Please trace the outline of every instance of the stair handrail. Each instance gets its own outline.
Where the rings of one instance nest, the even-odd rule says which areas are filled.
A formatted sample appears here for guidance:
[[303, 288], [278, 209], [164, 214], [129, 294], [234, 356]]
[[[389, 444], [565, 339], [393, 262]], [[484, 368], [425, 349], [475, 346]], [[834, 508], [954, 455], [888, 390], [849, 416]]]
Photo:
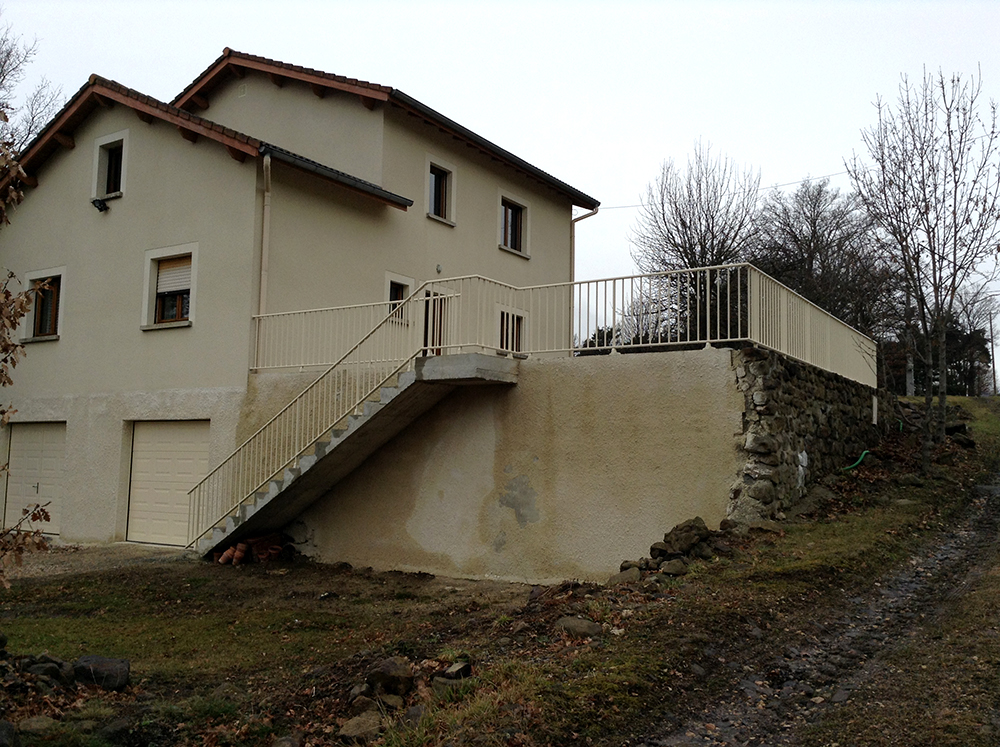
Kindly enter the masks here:
[[[189, 491], [189, 526], [187, 547], [191, 547], [234, 512], [248, 499], [293, 463], [297, 457], [314, 444], [344, 418], [356, 410], [389, 380], [400, 372], [429, 347], [438, 348], [422, 338], [416, 347], [407, 348], [403, 356], [386, 360], [349, 360], [363, 346], [381, 332], [400, 328], [401, 324], [411, 325], [417, 320], [411, 310], [431, 301], [460, 297], [460, 293], [434, 293], [435, 288], [446, 288], [462, 281], [487, 280], [478, 274], [456, 278], [425, 281], [406, 298], [393, 307], [382, 320], [351, 347], [344, 355], [318, 375], [315, 379], [242, 443]], [[266, 449], [261, 449], [255, 456], [252, 452], [255, 444], [284, 417], [327, 381], [351, 363], [366, 364], [389, 363], [397, 363], [372, 385], [362, 388], [362, 393], [351, 400], [349, 406], [338, 409], [336, 391], [331, 399], [332, 413], [318, 421], [323, 425], [310, 428], [305, 438], [293, 436], [281, 456], [271, 461], [277, 466], [263, 472], [264, 478], [250, 481], [251, 488], [236, 489], [236, 500], [231, 499], [224, 509], [210, 514], [218, 517], [209, 522], [205, 520], [206, 507], [200, 505], [209, 499], [215, 482], [240, 459], [249, 453], [251, 459], [267, 459]]]

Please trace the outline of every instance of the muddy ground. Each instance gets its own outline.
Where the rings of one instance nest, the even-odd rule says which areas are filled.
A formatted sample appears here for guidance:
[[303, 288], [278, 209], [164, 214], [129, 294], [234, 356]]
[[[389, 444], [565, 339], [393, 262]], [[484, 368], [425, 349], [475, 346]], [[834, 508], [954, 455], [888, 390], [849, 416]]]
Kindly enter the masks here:
[[[17, 724], [45, 715], [48, 731], [21, 734], [25, 745], [210, 745], [342, 745], [340, 732], [357, 713], [350, 693], [377, 663], [392, 655], [406, 657], [417, 678], [400, 709], [382, 704], [379, 743], [389, 745], [905, 745], [995, 745], [1000, 743], [1000, 488], [984, 487], [983, 457], [950, 446], [940, 451], [934, 477], [913, 486], [910, 446], [884, 447], [878, 464], [840, 479], [824, 504], [800, 519], [727, 538], [733, 553], [692, 564], [688, 576], [667, 582], [605, 586], [569, 582], [552, 587], [460, 580], [289, 560], [235, 567], [208, 563], [171, 551], [120, 545], [107, 548], [60, 548], [28, 559], [0, 600], [0, 629], [8, 635], [10, 655], [47, 653], [60, 658], [97, 654], [130, 658], [133, 684], [120, 694], [82, 688], [44, 688], [28, 680], [0, 683], [0, 717]], [[567, 614], [596, 620], [602, 632], [590, 638], [574, 638], [555, 626]], [[472, 663], [472, 677], [445, 691], [430, 686], [456, 660]], [[403, 708], [421, 707], [419, 720], [406, 722]]]

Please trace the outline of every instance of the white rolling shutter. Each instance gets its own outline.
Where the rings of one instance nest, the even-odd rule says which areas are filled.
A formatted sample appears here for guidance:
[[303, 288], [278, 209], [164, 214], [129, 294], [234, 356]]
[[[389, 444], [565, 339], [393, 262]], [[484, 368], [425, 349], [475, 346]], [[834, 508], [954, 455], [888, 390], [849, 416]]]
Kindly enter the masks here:
[[165, 293], [181, 291], [190, 289], [191, 283], [191, 255], [164, 259], [158, 261], [156, 293]]

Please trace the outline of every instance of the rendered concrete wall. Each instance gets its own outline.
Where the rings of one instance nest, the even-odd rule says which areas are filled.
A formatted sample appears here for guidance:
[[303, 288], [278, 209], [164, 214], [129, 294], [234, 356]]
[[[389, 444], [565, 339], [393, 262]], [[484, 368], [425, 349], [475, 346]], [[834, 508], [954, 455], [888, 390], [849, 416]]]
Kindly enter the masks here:
[[320, 100], [305, 83], [288, 79], [280, 89], [261, 72], [247, 71], [244, 78], [227, 81], [211, 94], [210, 109], [198, 113], [215, 122], [376, 184], [382, 184], [383, 112], [381, 105], [372, 110], [365, 109], [359, 96], [331, 90]]
[[[231, 158], [222, 146], [203, 139], [194, 144], [183, 139], [175, 128], [161, 122], [146, 125], [129, 109], [120, 105], [108, 111], [99, 110], [74, 132], [76, 148], [58, 151], [44, 166], [37, 189], [29, 189], [0, 235], [0, 265], [24, 278], [27, 273], [61, 267], [61, 321], [57, 340], [30, 343], [2, 396], [17, 409], [13, 422], [67, 422], [64, 496], [61, 536], [68, 541], [105, 541], [125, 538], [133, 420], [210, 419], [212, 464], [218, 463], [234, 446], [238, 418], [246, 387], [257, 258], [258, 168], [253, 159], [241, 164]], [[192, 324], [186, 327], [143, 330], [149, 250], [195, 246]], [[127, 133], [124, 197], [109, 201], [110, 211], [100, 214], [91, 204], [96, 139], [123, 131]]]
[[[411, 291], [424, 281], [469, 275], [479, 275], [519, 287], [571, 281], [571, 206], [565, 198], [517, 177], [510, 169], [482, 163], [468, 147], [457, 147], [411, 117], [399, 123], [393, 114], [385, 123], [385, 188], [414, 200], [414, 205], [404, 212], [274, 162], [271, 207], [266, 311], [270, 313], [387, 301], [387, 273], [412, 280]], [[425, 190], [431, 158], [453, 167], [455, 213], [453, 226], [428, 217]], [[527, 205], [526, 233], [530, 258], [498, 248], [501, 196], [513, 196]]]
[[671, 526], [699, 514], [712, 526], [725, 517], [731, 482], [740, 466], [738, 445], [744, 396], [736, 389], [730, 351], [711, 350], [522, 361], [517, 386], [472, 387], [455, 392], [378, 452], [313, 506], [292, 527], [309, 553], [324, 561], [342, 561], [384, 569], [419, 570], [449, 575], [541, 582], [577, 578], [604, 581], [624, 558], [638, 557]]

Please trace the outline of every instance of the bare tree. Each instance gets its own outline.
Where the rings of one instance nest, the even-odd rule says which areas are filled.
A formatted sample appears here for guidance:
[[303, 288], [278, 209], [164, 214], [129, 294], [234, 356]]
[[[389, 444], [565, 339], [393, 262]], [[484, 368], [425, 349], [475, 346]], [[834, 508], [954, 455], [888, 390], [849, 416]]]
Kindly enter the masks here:
[[[43, 80], [21, 107], [13, 103], [15, 90], [25, 77], [25, 69], [35, 55], [35, 44], [23, 45], [9, 24], [0, 28], [0, 186], [0, 226], [9, 223], [9, 208], [23, 200], [20, 179], [26, 176], [17, 159], [18, 153], [31, 138], [38, 133], [55, 111], [62, 94]], [[29, 312], [31, 303], [36, 294], [49, 288], [42, 282], [26, 289], [20, 288], [14, 274], [8, 271], [0, 283], [0, 388], [12, 384], [11, 372], [25, 352], [17, 334], [20, 323]], [[14, 525], [0, 531], [0, 585], [10, 588], [4, 570], [11, 562], [20, 563], [22, 554], [46, 546], [40, 530], [34, 527], [25, 528], [26, 523], [48, 521], [49, 515], [46, 506], [35, 504], [24, 509], [22, 516]], [[5, 426], [14, 412], [13, 407], [0, 405], [0, 426]], [[0, 467], [0, 473], [7, 471], [5, 464]]]
[[923, 453], [924, 467], [929, 468], [933, 395], [933, 361], [936, 340], [940, 438], [944, 435], [947, 382], [946, 326], [960, 288], [975, 279], [987, 258], [996, 254], [1000, 230], [1000, 172], [996, 103], [989, 102], [981, 116], [981, 77], [945, 76], [940, 70], [936, 75], [925, 73], [916, 84], [903, 75], [895, 107], [877, 99], [877, 124], [861, 133], [872, 164], [865, 163], [857, 155], [845, 165], [865, 208], [881, 230], [899, 268], [924, 340], [926, 428]]
[[886, 322], [894, 317], [898, 306], [897, 279], [874, 239], [871, 222], [855, 194], [842, 195], [839, 190], [830, 187], [828, 178], [814, 181], [805, 180], [791, 195], [774, 189], [763, 201], [757, 219], [758, 237], [749, 260], [757, 267], [856, 329], [875, 337], [884, 337]]
[[742, 260], [748, 252], [753, 236], [760, 181], [759, 171], [743, 170], [727, 157], [713, 154], [711, 148], [699, 142], [683, 170], [671, 160], [664, 162], [660, 175], [648, 188], [643, 201], [638, 224], [630, 237], [633, 259], [643, 272], [656, 272], [674, 269], [714, 266]]
[[62, 103], [61, 89], [53, 85], [43, 77], [20, 104], [17, 99], [18, 90], [27, 76], [27, 69], [37, 52], [37, 40], [27, 45], [13, 30], [11, 24], [0, 24], [0, 111], [3, 115], [3, 120], [0, 124], [0, 140], [15, 155], [37, 134], [59, 109]]

